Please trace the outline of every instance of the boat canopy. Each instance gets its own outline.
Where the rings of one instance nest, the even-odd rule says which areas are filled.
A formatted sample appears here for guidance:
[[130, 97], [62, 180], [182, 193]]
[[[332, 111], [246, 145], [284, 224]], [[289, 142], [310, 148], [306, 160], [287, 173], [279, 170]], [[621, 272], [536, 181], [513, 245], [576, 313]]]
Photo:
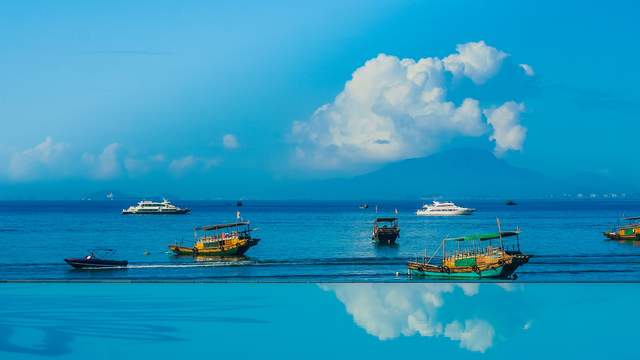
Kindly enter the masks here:
[[446, 241], [484, 241], [489, 240], [498, 239], [502, 237], [509, 237], [518, 235], [521, 231], [504, 231], [500, 233], [495, 233], [477, 234], [466, 236], [450, 238], [443, 239]]
[[397, 218], [395, 217], [378, 217], [380, 218], [376, 218], [375, 222], [392, 222], [397, 221]]
[[196, 227], [196, 230], [210, 231], [228, 228], [242, 226], [246, 226], [250, 224], [250, 222], [246, 221], [242, 221], [244, 222], [240, 222], [225, 224], [220, 224], [204, 226], [200, 227]]
[[624, 220], [629, 221], [640, 220], [640, 216], [633, 216], [635, 217], [630, 217], [624, 218]]

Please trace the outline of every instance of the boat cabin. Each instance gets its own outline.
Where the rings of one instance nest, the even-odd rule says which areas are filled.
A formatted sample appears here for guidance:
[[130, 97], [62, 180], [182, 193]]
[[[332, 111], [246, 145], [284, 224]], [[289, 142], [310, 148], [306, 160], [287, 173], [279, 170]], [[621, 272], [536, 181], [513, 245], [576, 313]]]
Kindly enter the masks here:
[[[450, 268], [481, 266], [487, 264], [496, 262], [507, 254], [519, 252], [519, 230], [513, 231], [503, 231], [496, 233], [478, 234], [466, 236], [442, 239], [442, 264]], [[505, 245], [503, 240], [508, 237], [516, 237], [518, 243], [509, 250], [505, 250]], [[447, 252], [447, 244], [453, 244], [453, 250], [449, 246], [450, 253]]]
[[246, 221], [233, 223], [212, 225], [197, 227], [194, 230], [194, 237], [196, 244], [203, 244], [203, 248], [212, 247], [216, 247], [220, 246], [220, 243], [226, 243], [235, 242], [238, 240], [242, 240], [251, 239], [251, 233], [250, 222]]
[[607, 238], [615, 240], [640, 240], [640, 216], [636, 216], [634, 217], [629, 217], [622, 219], [628, 223], [626, 225], [618, 226], [611, 231], [603, 233]]

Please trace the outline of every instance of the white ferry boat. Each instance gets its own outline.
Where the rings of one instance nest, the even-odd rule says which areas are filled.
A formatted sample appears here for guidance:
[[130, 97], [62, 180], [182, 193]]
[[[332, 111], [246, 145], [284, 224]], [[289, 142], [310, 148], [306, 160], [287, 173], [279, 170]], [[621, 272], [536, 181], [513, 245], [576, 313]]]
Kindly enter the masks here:
[[177, 207], [169, 202], [169, 201], [165, 199], [161, 202], [147, 201], [148, 200], [141, 201], [136, 205], [122, 210], [122, 215], [137, 214], [187, 214], [192, 210], [188, 208], [181, 208]]
[[456, 205], [452, 202], [443, 202], [433, 201], [433, 204], [426, 204], [420, 209], [416, 210], [416, 215], [421, 216], [448, 216], [469, 215], [473, 213], [476, 209], [461, 207]]

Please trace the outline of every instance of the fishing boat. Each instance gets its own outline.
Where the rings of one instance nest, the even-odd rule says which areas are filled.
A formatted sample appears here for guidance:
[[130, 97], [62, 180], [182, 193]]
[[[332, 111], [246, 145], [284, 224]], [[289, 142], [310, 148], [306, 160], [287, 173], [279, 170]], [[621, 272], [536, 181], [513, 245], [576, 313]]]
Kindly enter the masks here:
[[261, 239], [251, 238], [251, 232], [255, 230], [250, 227], [250, 222], [246, 221], [241, 221], [233, 223], [212, 225], [199, 227], [194, 228], [194, 243], [191, 247], [187, 247], [177, 244], [169, 246], [170, 251], [177, 255], [208, 256], [243, 256], [248, 249], [258, 244]]
[[449, 216], [470, 215], [476, 210], [472, 208], [467, 208], [458, 206], [452, 202], [443, 202], [433, 201], [432, 204], [426, 204], [420, 209], [416, 210], [416, 215], [421, 216]]
[[89, 254], [84, 257], [80, 258], [65, 258], [64, 261], [71, 266], [75, 268], [81, 269], [110, 268], [122, 268], [128, 266], [128, 261], [124, 260], [111, 260], [97, 257], [95, 253], [100, 252], [111, 253], [116, 251], [109, 249], [96, 249], [90, 251]]
[[373, 229], [372, 240], [378, 244], [385, 245], [394, 245], [396, 241], [400, 234], [400, 230], [397, 217], [379, 217], [375, 219]]
[[510, 206], [514, 206], [518, 204], [512, 200], [507, 200], [505, 203], [505, 205]]
[[359, 205], [359, 209], [364, 210], [369, 208], [369, 205], [365, 203]]
[[[520, 251], [519, 242], [520, 230], [508, 231], [502, 231], [498, 220], [498, 233], [481, 234], [443, 239], [440, 245], [431, 257], [424, 257], [422, 261], [409, 261], [408, 266], [409, 275], [446, 279], [456, 278], [461, 279], [478, 279], [485, 278], [512, 279], [516, 278], [515, 272], [518, 267], [528, 262], [530, 255], [525, 255]], [[503, 239], [514, 236], [517, 240], [517, 247], [505, 248]], [[447, 246], [455, 243], [451, 252], [447, 252]], [[436, 255], [442, 252], [442, 256], [437, 260]], [[494, 240], [498, 240], [496, 245]]]
[[131, 206], [129, 208], [121, 210], [123, 215], [141, 214], [150, 215], [157, 215], [170, 214], [177, 215], [190, 213], [191, 209], [187, 208], [180, 208], [172, 204], [166, 198], [161, 202], [157, 202], [145, 200], [138, 202], [137, 205]]
[[603, 233], [605, 237], [606, 237], [612, 240], [623, 240], [640, 241], [640, 215], [635, 217], [629, 217], [622, 219], [628, 223], [626, 225], [618, 226], [611, 230]]

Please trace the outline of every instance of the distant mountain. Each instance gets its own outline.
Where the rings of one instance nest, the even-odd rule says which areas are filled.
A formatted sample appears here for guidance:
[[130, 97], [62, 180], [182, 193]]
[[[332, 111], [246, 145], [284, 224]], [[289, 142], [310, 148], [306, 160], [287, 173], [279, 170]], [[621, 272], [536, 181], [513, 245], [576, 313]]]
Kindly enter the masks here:
[[377, 170], [367, 174], [351, 178], [318, 182], [315, 186], [315, 193], [323, 192], [332, 198], [408, 198], [432, 197], [440, 195], [452, 197], [459, 196], [538, 196], [559, 190], [558, 181], [554, 181], [537, 172], [516, 167], [486, 151], [475, 149], [457, 149], [422, 158], [409, 159], [388, 164]]

